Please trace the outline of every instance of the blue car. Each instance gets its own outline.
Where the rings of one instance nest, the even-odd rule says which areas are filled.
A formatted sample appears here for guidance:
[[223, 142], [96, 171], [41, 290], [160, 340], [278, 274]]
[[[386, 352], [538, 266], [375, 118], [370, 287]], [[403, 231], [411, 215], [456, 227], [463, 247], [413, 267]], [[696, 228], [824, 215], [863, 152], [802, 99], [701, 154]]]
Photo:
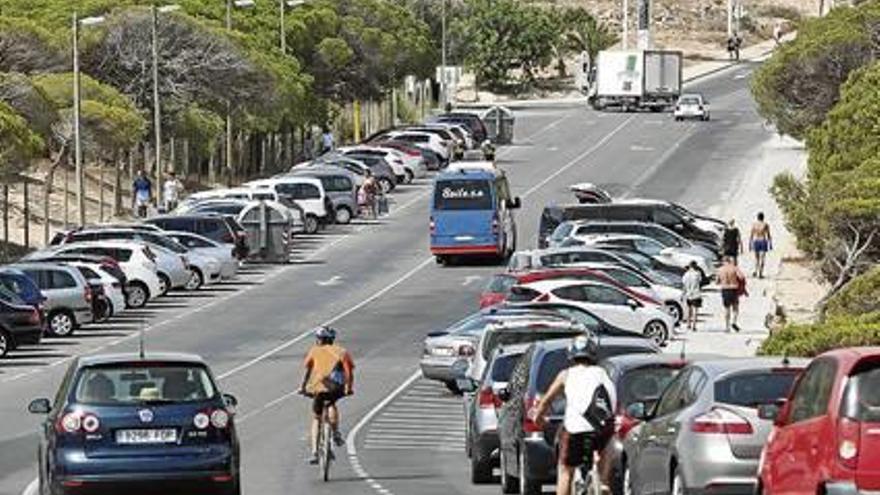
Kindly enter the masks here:
[[29, 404], [30, 413], [46, 415], [38, 451], [40, 495], [59, 495], [89, 493], [123, 493], [127, 490], [148, 488], [154, 493], [213, 493], [225, 495], [240, 495], [239, 445], [234, 422], [234, 408], [237, 402], [233, 396], [221, 393], [206, 363], [198, 356], [183, 354], [162, 354], [148, 353], [145, 358], [133, 354], [78, 357], [69, 367], [54, 404], [47, 398], [36, 399]]
[[505, 174], [488, 162], [460, 162], [451, 166], [435, 178], [431, 204], [430, 231], [430, 250], [438, 262], [444, 264], [454, 257], [478, 255], [487, 255], [506, 260], [516, 249], [516, 226], [513, 211], [520, 207], [520, 199], [511, 196], [509, 184]]

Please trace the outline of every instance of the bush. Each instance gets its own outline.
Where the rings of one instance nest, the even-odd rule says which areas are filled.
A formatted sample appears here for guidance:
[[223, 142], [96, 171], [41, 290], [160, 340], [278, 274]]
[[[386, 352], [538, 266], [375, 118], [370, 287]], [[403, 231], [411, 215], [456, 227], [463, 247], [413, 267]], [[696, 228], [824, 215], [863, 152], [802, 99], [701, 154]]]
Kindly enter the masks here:
[[770, 335], [762, 344], [758, 352], [759, 355], [772, 356], [813, 357], [833, 349], [845, 347], [868, 346], [875, 346], [880, 345], [880, 312], [874, 312], [855, 317], [836, 317], [822, 323], [789, 326]]
[[826, 313], [829, 318], [842, 317], [849, 315], [856, 316], [880, 312], [880, 266], [877, 266], [868, 272], [852, 280], [828, 301], [826, 308]]

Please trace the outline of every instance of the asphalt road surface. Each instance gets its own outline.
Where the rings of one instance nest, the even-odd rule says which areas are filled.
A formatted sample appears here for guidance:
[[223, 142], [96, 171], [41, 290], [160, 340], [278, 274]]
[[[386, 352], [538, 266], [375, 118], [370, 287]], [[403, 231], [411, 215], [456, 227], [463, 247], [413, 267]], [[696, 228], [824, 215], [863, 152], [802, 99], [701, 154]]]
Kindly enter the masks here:
[[[69, 341], [57, 340], [0, 363], [0, 494], [20, 495], [35, 477], [36, 432], [39, 419], [25, 412], [30, 398], [53, 396], [70, 356], [82, 352], [135, 351], [138, 331], [145, 328], [147, 349], [195, 352], [208, 359], [225, 390], [239, 398], [238, 422], [242, 448], [243, 489], [246, 494], [447, 494], [498, 493], [498, 486], [472, 486], [469, 482], [460, 401], [436, 384], [419, 379], [417, 369], [423, 335], [459, 319], [476, 309], [478, 292], [498, 266], [475, 265], [446, 267], [436, 266], [428, 251], [428, 180], [400, 188], [390, 216], [378, 225], [364, 222], [302, 240], [297, 265], [252, 267], [241, 281], [158, 303], [166, 309], [143, 311]], [[699, 212], [717, 209], [759, 161], [750, 159], [770, 135], [755, 112], [747, 88], [751, 66], [743, 64], [692, 84], [691, 89], [703, 92], [711, 102], [713, 122], [673, 122], [669, 114], [596, 113], [582, 105], [531, 107], [517, 112], [515, 145], [500, 150], [499, 161], [511, 178], [514, 193], [522, 198], [523, 208], [518, 213], [520, 248], [535, 247], [539, 212], [546, 203], [570, 202], [569, 184], [588, 181], [603, 185], [617, 196], [661, 198], [678, 201]], [[330, 484], [320, 482], [317, 470], [305, 464], [309, 402], [296, 396], [304, 353], [312, 340], [307, 330], [321, 323], [331, 323], [341, 330], [341, 343], [354, 354], [357, 365], [356, 395], [342, 404], [344, 432], [349, 433], [347, 448], [339, 449]]]

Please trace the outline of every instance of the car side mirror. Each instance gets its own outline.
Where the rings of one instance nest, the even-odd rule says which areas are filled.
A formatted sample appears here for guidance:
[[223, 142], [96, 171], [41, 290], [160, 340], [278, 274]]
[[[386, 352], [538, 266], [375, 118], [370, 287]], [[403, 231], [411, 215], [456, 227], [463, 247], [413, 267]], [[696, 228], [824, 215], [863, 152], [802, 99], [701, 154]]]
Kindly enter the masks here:
[[238, 401], [236, 397], [230, 394], [226, 393], [225, 392], [222, 396], [223, 400], [227, 407], [234, 408], [238, 406]]
[[632, 310], [636, 310], [637, 309], [641, 306], [639, 302], [634, 299], [627, 299], [627, 304]]
[[628, 405], [625, 411], [627, 416], [642, 421], [648, 419], [649, 413], [649, 408], [645, 402], [635, 402]]
[[48, 414], [51, 409], [51, 403], [49, 399], [45, 398], [39, 398], [34, 400], [30, 403], [28, 407], [28, 411], [32, 414]]
[[779, 404], [760, 404], [758, 407], [758, 416], [760, 419], [774, 421], [778, 418], [781, 411], [781, 408]]
[[463, 393], [470, 394], [476, 392], [478, 388], [478, 384], [475, 380], [468, 378], [457, 378], [456, 381], [456, 387]]
[[510, 391], [508, 387], [503, 387], [498, 390], [496, 394], [497, 394], [498, 398], [503, 402], [507, 402], [511, 399]]

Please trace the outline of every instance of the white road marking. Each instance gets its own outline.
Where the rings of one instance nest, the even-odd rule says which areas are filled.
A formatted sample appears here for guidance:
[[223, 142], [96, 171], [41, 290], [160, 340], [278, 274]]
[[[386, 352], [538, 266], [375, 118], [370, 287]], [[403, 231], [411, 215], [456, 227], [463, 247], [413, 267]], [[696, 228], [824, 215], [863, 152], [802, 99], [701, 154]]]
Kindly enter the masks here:
[[483, 278], [481, 276], [473, 275], [469, 275], [471, 276], [466, 276], [462, 284], [462, 286], [468, 286], [472, 283], [476, 281], [478, 281]]
[[22, 493], [22, 495], [37, 495], [39, 488], [39, 479], [35, 479], [29, 483]]
[[631, 145], [630, 147], [630, 151], [644, 152], [648, 152], [653, 151], [656, 149], [654, 147], [639, 145]]
[[334, 275], [334, 276], [327, 280], [321, 281], [315, 281], [316, 285], [324, 287], [331, 286], [339, 285], [341, 283], [342, 277], [338, 275]]

